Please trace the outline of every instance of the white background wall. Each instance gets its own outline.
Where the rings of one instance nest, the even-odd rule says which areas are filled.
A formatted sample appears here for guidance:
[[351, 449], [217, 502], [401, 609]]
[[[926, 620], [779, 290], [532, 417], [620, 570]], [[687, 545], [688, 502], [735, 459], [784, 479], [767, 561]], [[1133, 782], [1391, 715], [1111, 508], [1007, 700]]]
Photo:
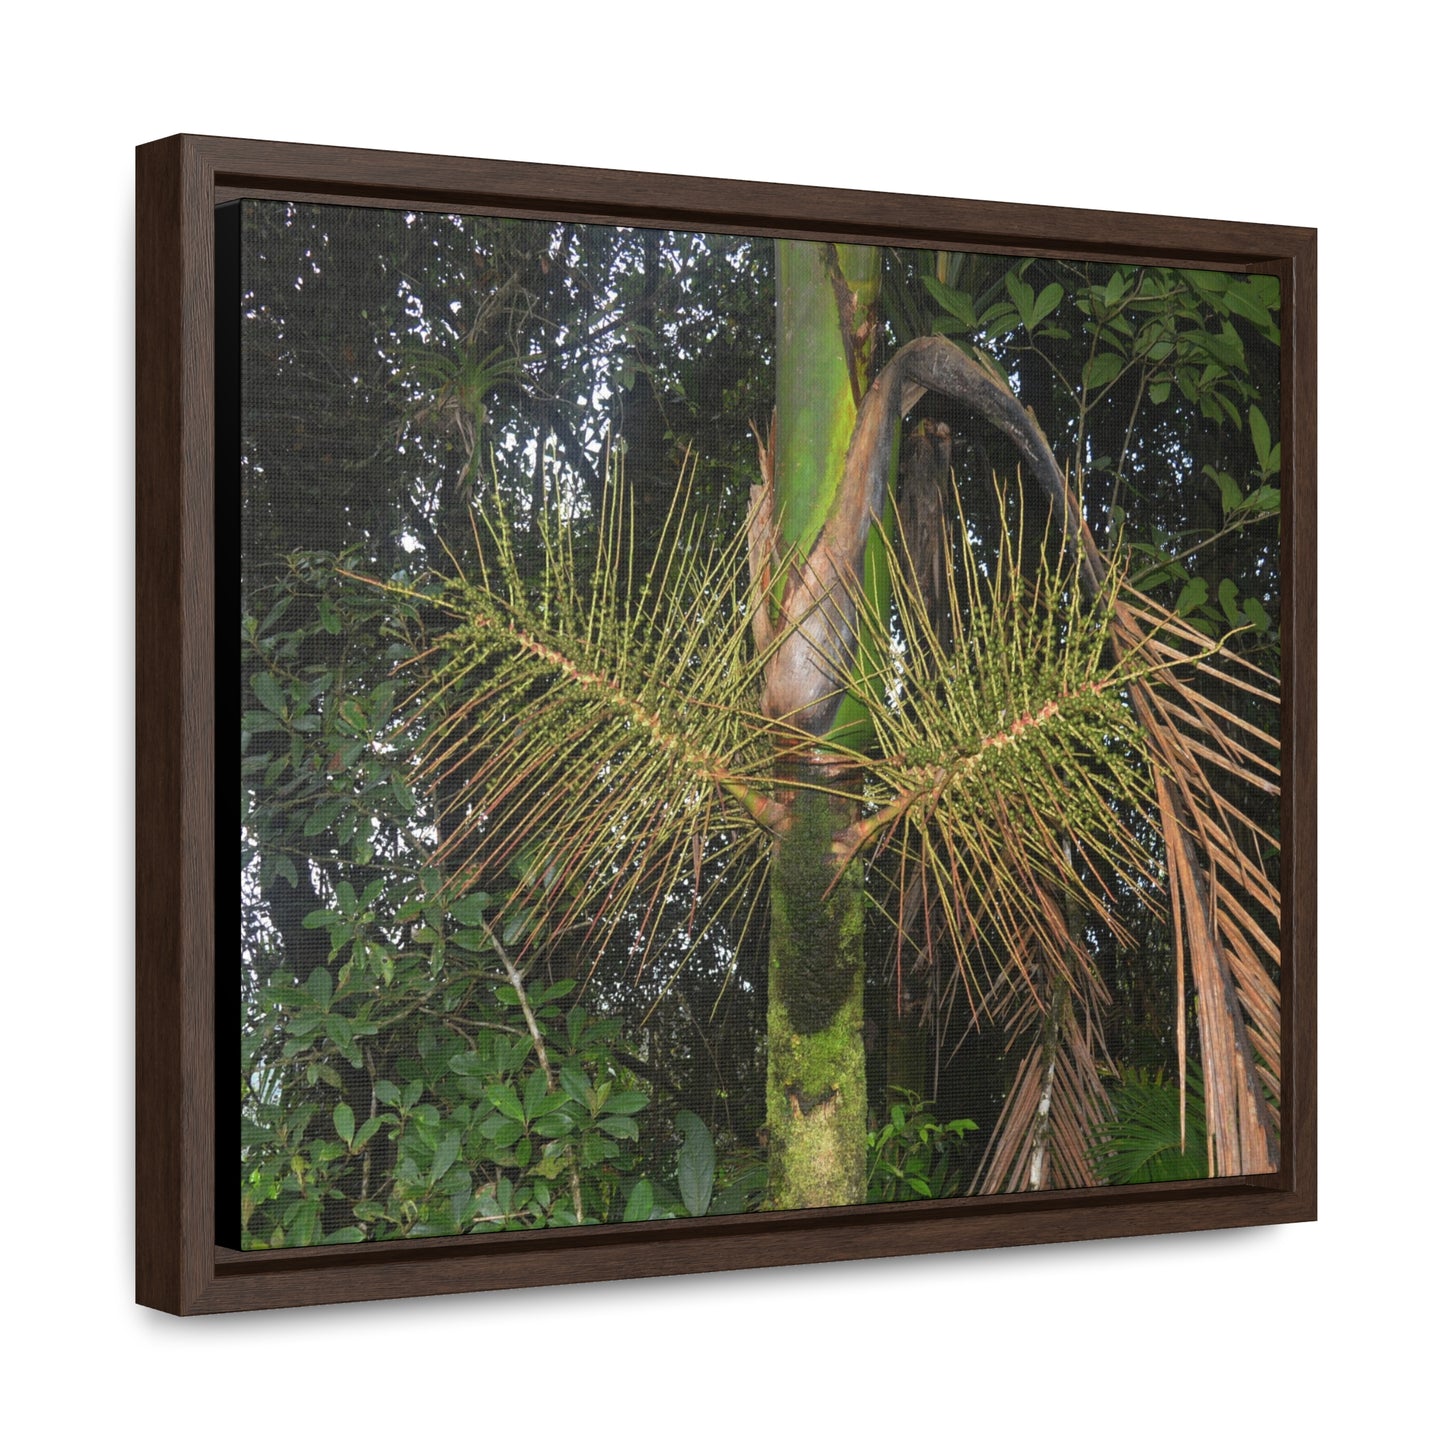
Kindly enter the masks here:
[[[1438, 770], [1440, 244], [1431, 207], [1440, 184], [1437, 50], [1396, 0], [1354, 12], [1263, 4], [881, 5], [875, 12], [738, 0], [734, 4], [337, 5], [256, 3], [20, 9], [6, 23], [4, 290], [6, 313], [3, 491], [11, 532], [4, 559], [5, 925], [0, 1165], [7, 1419], [24, 1439], [287, 1440], [776, 1438], [770, 1363], [781, 1349], [817, 1382], [800, 1438], [997, 1439], [1411, 1439], [1437, 1353], [1440, 1000]], [[132, 1305], [132, 146], [178, 130], [1313, 225], [1321, 230], [1322, 1223], [1267, 1230], [177, 1322]], [[854, 123], [851, 150], [826, 142], [843, 115]], [[532, 1381], [525, 1368], [547, 1345], [556, 1364]]]

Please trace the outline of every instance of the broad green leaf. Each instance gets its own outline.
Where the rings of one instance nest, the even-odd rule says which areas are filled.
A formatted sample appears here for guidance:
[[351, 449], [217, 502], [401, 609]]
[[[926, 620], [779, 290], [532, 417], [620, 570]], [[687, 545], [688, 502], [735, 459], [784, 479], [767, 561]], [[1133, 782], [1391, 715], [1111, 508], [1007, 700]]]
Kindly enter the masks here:
[[1180, 616], [1186, 616], [1207, 600], [1209, 589], [1207, 581], [1201, 577], [1194, 577], [1181, 589], [1176, 608]]
[[376, 1115], [364, 1121], [357, 1130], [352, 1141], [353, 1148], [359, 1150], [363, 1148], [386, 1121], [386, 1116]]
[[535, 1117], [548, 1091], [547, 1076], [539, 1066], [528, 1078], [524, 1089], [523, 1100], [524, 1112], [528, 1121]]
[[1031, 327], [1035, 304], [1033, 288], [1010, 271], [1004, 277], [1005, 285], [1025, 327]]
[[1234, 623], [1239, 610], [1237, 602], [1238, 592], [1237, 584], [1231, 579], [1225, 578], [1220, 581], [1218, 588], [1218, 597], [1221, 608], [1227, 620]]
[[1185, 270], [1182, 274], [1192, 282], [1199, 290], [1215, 295], [1221, 294], [1229, 287], [1230, 277], [1225, 273], [1209, 271]]
[[617, 1145], [597, 1134], [593, 1133], [585, 1136], [582, 1142], [582, 1162], [589, 1167], [608, 1160], [615, 1159], [619, 1153]]
[[354, 1113], [349, 1104], [343, 1100], [335, 1106], [332, 1117], [338, 1136], [350, 1147], [355, 1135], [355, 1124]]
[[1271, 441], [1268, 423], [1257, 406], [1251, 405], [1249, 409], [1249, 423], [1252, 440], [1261, 471], [1267, 471], [1271, 450]]
[[971, 330], [978, 329], [979, 322], [974, 310], [973, 299], [969, 294], [948, 288], [931, 276], [924, 274], [922, 278], [925, 287], [936, 302]]
[[345, 799], [332, 799], [319, 805], [308, 817], [303, 827], [303, 836], [309, 838], [317, 836], [330, 827], [342, 810]]
[[1269, 312], [1261, 303], [1247, 282], [1232, 281], [1226, 288], [1223, 294], [1224, 301], [1231, 311], [1246, 318], [1268, 334], [1275, 324]]
[[521, 1102], [512, 1084], [494, 1084], [487, 1087], [486, 1096], [497, 1110], [519, 1123], [525, 1124], [526, 1116]]
[[1047, 285], [1037, 296], [1030, 324], [1030, 329], [1036, 326], [1054, 312], [1062, 301], [1064, 293], [1063, 286], [1055, 282]]
[[697, 1217], [704, 1215], [711, 1200], [716, 1169], [715, 1148], [710, 1132], [701, 1119], [692, 1112], [684, 1110], [677, 1115], [677, 1124], [684, 1134], [684, 1141], [678, 1156], [678, 1187], [684, 1206], [690, 1215]]
[[625, 1222], [641, 1222], [651, 1218], [654, 1205], [653, 1185], [646, 1179], [640, 1179], [632, 1189], [626, 1204], [623, 1217]]
[[441, 1180], [456, 1159], [460, 1150], [461, 1136], [460, 1130], [449, 1130], [438, 1143], [429, 1174], [429, 1184], [435, 1184]]
[[318, 967], [309, 975], [305, 986], [307, 991], [323, 1010], [328, 1008], [333, 995], [333, 981], [330, 973], [324, 968]]
[[645, 1108], [650, 1101], [647, 1094], [637, 1091], [618, 1091], [607, 1096], [606, 1103], [609, 1112], [621, 1114], [634, 1114]]
[[566, 1064], [561, 1066], [558, 1072], [559, 1084], [565, 1094], [575, 1102], [588, 1107], [588, 1097], [591, 1091], [591, 1084], [585, 1073], [574, 1064]]
[[258, 698], [269, 712], [279, 717], [284, 716], [288, 706], [288, 699], [285, 691], [275, 677], [267, 673], [259, 673], [252, 679], [252, 686]]
[[454, 901], [448, 909], [454, 920], [466, 928], [478, 928], [484, 920], [485, 915], [492, 902], [491, 896], [484, 892], [477, 892]]
[[1265, 634], [1270, 631], [1270, 619], [1265, 609], [1257, 598], [1250, 597], [1245, 600], [1242, 606], [1243, 611], [1253, 624], [1258, 633]]
[[1148, 391], [1149, 399], [1155, 404], [1161, 404], [1167, 401], [1171, 390], [1171, 383], [1166, 380], [1150, 384]]
[[1116, 378], [1122, 369], [1125, 362], [1121, 356], [1112, 352], [1104, 352], [1094, 356], [1084, 370], [1084, 382], [1089, 389], [1101, 389]]
[[1223, 510], [1226, 516], [1238, 509], [1243, 501], [1243, 494], [1239, 485], [1231, 475], [1206, 464], [1203, 469], [1208, 477], [1213, 481], [1220, 492]]

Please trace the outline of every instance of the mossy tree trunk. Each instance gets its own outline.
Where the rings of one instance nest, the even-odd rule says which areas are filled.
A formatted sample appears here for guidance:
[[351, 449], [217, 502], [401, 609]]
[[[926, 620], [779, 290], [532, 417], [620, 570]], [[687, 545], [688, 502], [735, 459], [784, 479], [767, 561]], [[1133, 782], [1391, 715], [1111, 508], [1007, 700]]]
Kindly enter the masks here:
[[759, 645], [774, 645], [765, 684], [764, 709], [778, 724], [778, 797], [787, 807], [772, 865], [768, 1032], [769, 1205], [780, 1210], [851, 1204], [865, 1199], [867, 1082], [863, 1042], [864, 897], [858, 861], [840, 865], [835, 844], [857, 820], [857, 783], [828, 743], [841, 738], [858, 748], [867, 711], [849, 696], [869, 668], [857, 654], [856, 601], [886, 575], [867, 545], [871, 519], [847, 520], [839, 499], [844, 465], [868, 371], [880, 261], [876, 249], [779, 242], [778, 411], [770, 475], [758, 503], [762, 519], [753, 555]]
[[861, 1202], [865, 1198], [867, 1082], [862, 1031], [864, 982], [863, 947], [864, 904], [859, 860], [837, 867], [833, 839], [854, 820], [854, 806], [828, 790], [840, 781], [827, 763], [779, 764], [791, 816], [776, 848], [771, 876], [771, 924], [768, 1017], [768, 1126], [770, 1142], [770, 1202], [773, 1208], [794, 1209]]

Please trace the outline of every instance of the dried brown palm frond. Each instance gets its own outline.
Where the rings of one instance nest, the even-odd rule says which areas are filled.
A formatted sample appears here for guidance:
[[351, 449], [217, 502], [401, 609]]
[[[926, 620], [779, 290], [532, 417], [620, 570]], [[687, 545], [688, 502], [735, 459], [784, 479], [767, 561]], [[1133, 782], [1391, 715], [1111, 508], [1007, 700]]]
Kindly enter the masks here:
[[1102, 1017], [1108, 994], [1091, 962], [1075, 940], [1071, 967], [1064, 969], [1043, 949], [1002, 980], [1008, 989], [1005, 1020], [1006, 1046], [1020, 1057], [1015, 1076], [972, 1189], [984, 1193], [1087, 1187], [1098, 1183], [1093, 1160], [1097, 1130], [1112, 1112], [1101, 1074], [1108, 1064], [1103, 1044]]
[[[1267, 676], [1222, 649], [1206, 663], [1138, 678], [1131, 686], [1133, 704], [1148, 734], [1162, 834], [1167, 852], [1182, 1014], [1186, 961], [1194, 982], [1205, 1088], [1207, 1134], [1213, 1173], [1231, 1175], [1273, 1172], [1278, 1166], [1278, 1116], [1268, 1097], [1279, 1095], [1280, 1061], [1279, 938], [1280, 897], [1266, 862], [1277, 849], [1276, 835], [1257, 820], [1261, 809], [1242, 807], [1230, 792], [1257, 799], [1278, 799], [1277, 743], [1249, 714], [1270, 715], [1277, 703]], [[1201, 634], [1136, 593], [1118, 598], [1112, 628], [1117, 647], [1141, 657], [1177, 660], [1199, 649]], [[1181, 1079], [1184, 1072], [1182, 1018], [1179, 1026]]]

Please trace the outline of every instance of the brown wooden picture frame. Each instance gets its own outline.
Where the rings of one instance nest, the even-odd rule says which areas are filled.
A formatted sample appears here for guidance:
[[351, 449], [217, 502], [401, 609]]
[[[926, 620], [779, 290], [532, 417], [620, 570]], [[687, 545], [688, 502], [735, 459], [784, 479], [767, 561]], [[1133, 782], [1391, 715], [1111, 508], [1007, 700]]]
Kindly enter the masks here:
[[[1301, 1221], [1316, 1218], [1316, 517], [1316, 235], [1313, 229], [1064, 209], [183, 135], [137, 148], [137, 1301], [150, 1307], [190, 1314]], [[216, 757], [218, 640], [215, 456], [215, 207], [240, 197], [284, 199], [1057, 256], [1269, 273], [1281, 283], [1282, 697], [1282, 1108], [1279, 1173], [1180, 1183], [942, 1199], [909, 1203], [245, 1253], [219, 1245], [216, 1129], [217, 970], [226, 913], [217, 907]]]

